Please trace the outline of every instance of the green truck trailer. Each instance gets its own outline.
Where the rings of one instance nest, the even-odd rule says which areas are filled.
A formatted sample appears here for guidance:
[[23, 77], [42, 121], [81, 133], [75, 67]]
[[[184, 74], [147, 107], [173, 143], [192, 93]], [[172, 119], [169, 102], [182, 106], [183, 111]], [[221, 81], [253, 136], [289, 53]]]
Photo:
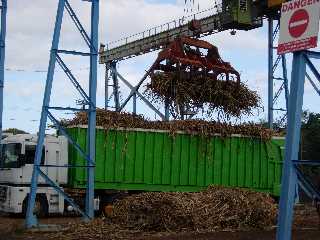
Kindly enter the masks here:
[[[200, 191], [210, 185], [217, 185], [246, 188], [269, 193], [274, 196], [279, 196], [284, 140], [283, 138], [274, 138], [270, 140], [233, 135], [228, 137], [217, 135], [210, 137], [188, 134], [184, 132], [175, 132], [140, 129], [127, 129], [107, 130], [97, 127], [96, 134], [95, 194], [94, 201], [95, 210], [102, 211], [106, 214], [112, 214], [112, 202], [129, 194], [144, 191]], [[2, 140], [2, 152], [0, 160], [0, 211], [21, 214], [26, 212], [35, 152], [38, 136], [30, 134], [10, 135]], [[86, 174], [86, 168], [68, 168], [62, 167], [67, 165], [80, 166], [87, 165], [82, 157], [72, 144], [68, 144], [66, 137], [46, 135], [40, 168], [83, 208], [85, 200]], [[38, 207], [36, 211], [38, 215], [63, 214], [74, 209], [52, 187], [47, 185], [44, 179], [39, 178], [36, 201]], [[66, 129], [75, 141], [84, 149], [86, 148], [87, 130], [86, 126], [77, 126]]]
[[[247, 188], [268, 193], [279, 197], [283, 155], [284, 157], [284, 137], [275, 137], [270, 140], [266, 140], [238, 135], [234, 135], [227, 137], [222, 137], [218, 135], [211, 137], [207, 137], [179, 132], [173, 134], [168, 131], [139, 129], [127, 129], [107, 130], [98, 127], [96, 133], [96, 153], [95, 190], [138, 191], [199, 191], [212, 184], [225, 186]], [[79, 168], [71, 168], [68, 173], [68, 185], [72, 188], [85, 188], [86, 182], [86, 170]], [[87, 130], [85, 126], [76, 126], [67, 130], [80, 146], [85, 148]], [[69, 164], [76, 165], [85, 165], [84, 159], [73, 146], [69, 144]]]

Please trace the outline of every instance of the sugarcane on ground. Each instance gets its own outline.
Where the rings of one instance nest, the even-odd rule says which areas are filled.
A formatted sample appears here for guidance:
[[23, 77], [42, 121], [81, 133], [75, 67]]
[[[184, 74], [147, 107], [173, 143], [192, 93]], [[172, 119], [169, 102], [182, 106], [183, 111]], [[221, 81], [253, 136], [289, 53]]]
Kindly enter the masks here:
[[[219, 230], [212, 232], [203, 231], [200, 233], [196, 231], [183, 231], [179, 232], [161, 231], [146, 231], [134, 229], [130, 230], [121, 228], [118, 224], [108, 224], [108, 219], [99, 218], [89, 225], [83, 224], [81, 218], [77, 217], [52, 217], [41, 220], [40, 224], [53, 224], [63, 227], [57, 232], [32, 232], [24, 230], [24, 218], [16, 216], [0, 215], [0, 239], [14, 240], [31, 239], [40, 240], [44, 239], [67, 240], [75, 239], [79, 240], [90, 239], [138, 239], [145, 240], [149, 239], [154, 240], [175, 240], [182, 239], [189, 240], [193, 239], [214, 240], [270, 240], [275, 238], [276, 227], [274, 226], [264, 230], [247, 230], [243, 229], [233, 230]], [[315, 207], [310, 204], [301, 204], [295, 208], [295, 218], [293, 228], [293, 240], [318, 240], [320, 235], [319, 221], [319, 217]]]
[[[209, 233], [198, 233], [194, 232], [176, 233], [155, 232], [146, 234], [142, 233], [132, 232], [127, 236], [131, 235], [131, 237], [126, 237], [121, 239], [162, 240], [180, 240], [178, 239], [189, 240], [193, 239], [202, 240], [270, 240], [275, 239], [275, 227], [269, 230], [245, 231], [224, 231]], [[295, 218], [293, 234], [293, 240], [320, 240], [319, 219], [316, 210], [312, 205], [304, 205], [295, 210]], [[24, 219], [16, 216], [0, 215], [0, 240], [25, 240], [29, 239], [38, 240], [49, 239], [48, 237], [52, 236], [52, 233], [30, 233], [23, 230]], [[66, 226], [77, 223], [81, 223], [81, 218], [73, 217], [58, 217], [54, 218], [52, 217], [40, 220], [42, 224], [58, 224], [62, 226]], [[63, 234], [59, 234], [59, 236], [54, 239], [69, 240], [67, 236], [64, 239]], [[113, 239], [103, 235], [101, 236], [94, 239]], [[78, 240], [87, 239], [89, 238], [82, 238], [82, 236], [78, 236]]]

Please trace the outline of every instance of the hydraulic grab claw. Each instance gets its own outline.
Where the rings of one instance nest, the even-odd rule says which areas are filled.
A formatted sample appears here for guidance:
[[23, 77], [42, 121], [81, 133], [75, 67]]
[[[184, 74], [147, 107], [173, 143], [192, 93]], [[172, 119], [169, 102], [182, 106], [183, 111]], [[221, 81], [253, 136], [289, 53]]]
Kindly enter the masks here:
[[231, 116], [239, 117], [243, 113], [250, 114], [253, 108], [257, 107], [259, 103], [259, 98], [257, 94], [249, 89], [246, 85], [240, 82], [240, 74], [232, 67], [230, 63], [223, 61], [219, 54], [217, 47], [205, 41], [184, 37], [179, 37], [166, 48], [160, 52], [157, 59], [150, 69], [150, 74], [151, 81], [146, 86], [146, 94], [151, 101], [165, 103], [174, 118], [189, 118], [201, 111], [210, 117], [216, 112], [229, 118]]
[[231, 80], [240, 83], [240, 75], [228, 62], [224, 62], [220, 56], [217, 47], [205, 41], [186, 37], [179, 37], [174, 41], [165, 49], [160, 52], [151, 72], [151, 75], [158, 71], [171, 72], [176, 72], [184, 75], [190, 78], [194, 76], [205, 76], [217, 80], [224, 80], [228, 81]]

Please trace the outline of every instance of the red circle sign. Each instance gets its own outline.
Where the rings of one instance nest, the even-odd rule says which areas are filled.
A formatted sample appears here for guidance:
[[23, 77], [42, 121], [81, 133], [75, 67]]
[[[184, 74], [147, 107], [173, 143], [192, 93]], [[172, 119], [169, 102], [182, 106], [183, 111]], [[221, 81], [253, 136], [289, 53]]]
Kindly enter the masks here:
[[289, 21], [289, 27], [288, 25], [290, 35], [294, 38], [297, 38], [301, 36], [306, 30], [308, 26], [309, 22], [309, 15], [307, 11], [303, 9], [299, 9], [293, 13]]

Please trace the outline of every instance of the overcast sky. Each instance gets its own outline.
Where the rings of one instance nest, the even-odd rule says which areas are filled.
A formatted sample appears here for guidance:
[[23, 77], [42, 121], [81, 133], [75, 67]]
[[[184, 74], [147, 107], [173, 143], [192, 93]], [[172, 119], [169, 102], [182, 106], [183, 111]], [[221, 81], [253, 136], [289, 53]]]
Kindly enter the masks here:
[[[4, 128], [14, 127], [26, 130], [30, 132], [36, 132], [38, 128], [46, 75], [45, 71], [48, 66], [48, 62], [57, 4], [58, 0], [9, 0], [8, 5], [8, 16], [6, 58], [5, 87], [3, 124]], [[106, 43], [116, 40], [181, 17], [185, 14], [184, 0], [101, 0], [99, 42]], [[258, 111], [252, 119], [266, 118], [267, 78], [267, 36], [266, 23], [263, 28], [250, 31], [238, 31], [235, 37], [228, 32], [221, 33], [205, 38], [210, 42], [218, 47], [223, 59], [230, 62], [241, 74], [241, 78], [254, 90], [258, 91], [262, 98], [265, 105], [265, 111]], [[147, 55], [118, 63], [119, 72], [133, 84], [138, 81], [156, 58], [156, 52]], [[55, 76], [51, 106], [73, 106], [78, 97], [62, 72], [58, 69]], [[62, 31], [60, 48], [71, 50], [86, 50], [86, 46], [67, 15], [65, 16]], [[64, 58], [82, 84], [87, 88], [88, 74], [87, 68], [89, 63], [88, 59], [82, 57]], [[79, 16], [84, 26], [89, 30], [90, 17], [89, 4], [78, 0], [69, 0]], [[314, 102], [319, 102], [311, 86], [306, 84], [305, 108], [319, 112], [320, 106]], [[104, 107], [104, 66], [99, 64], [98, 87], [98, 107]], [[196, 0], [196, 7], [202, 10], [213, 7], [214, 0]], [[150, 118], [154, 116], [144, 105], [139, 104], [138, 110]], [[123, 87], [122, 94], [124, 96], [129, 91]], [[291, 60], [289, 56], [287, 65], [291, 65]], [[283, 100], [279, 106], [283, 108]], [[249, 120], [243, 117], [242, 121]], [[58, 117], [69, 117], [66, 115]]]

